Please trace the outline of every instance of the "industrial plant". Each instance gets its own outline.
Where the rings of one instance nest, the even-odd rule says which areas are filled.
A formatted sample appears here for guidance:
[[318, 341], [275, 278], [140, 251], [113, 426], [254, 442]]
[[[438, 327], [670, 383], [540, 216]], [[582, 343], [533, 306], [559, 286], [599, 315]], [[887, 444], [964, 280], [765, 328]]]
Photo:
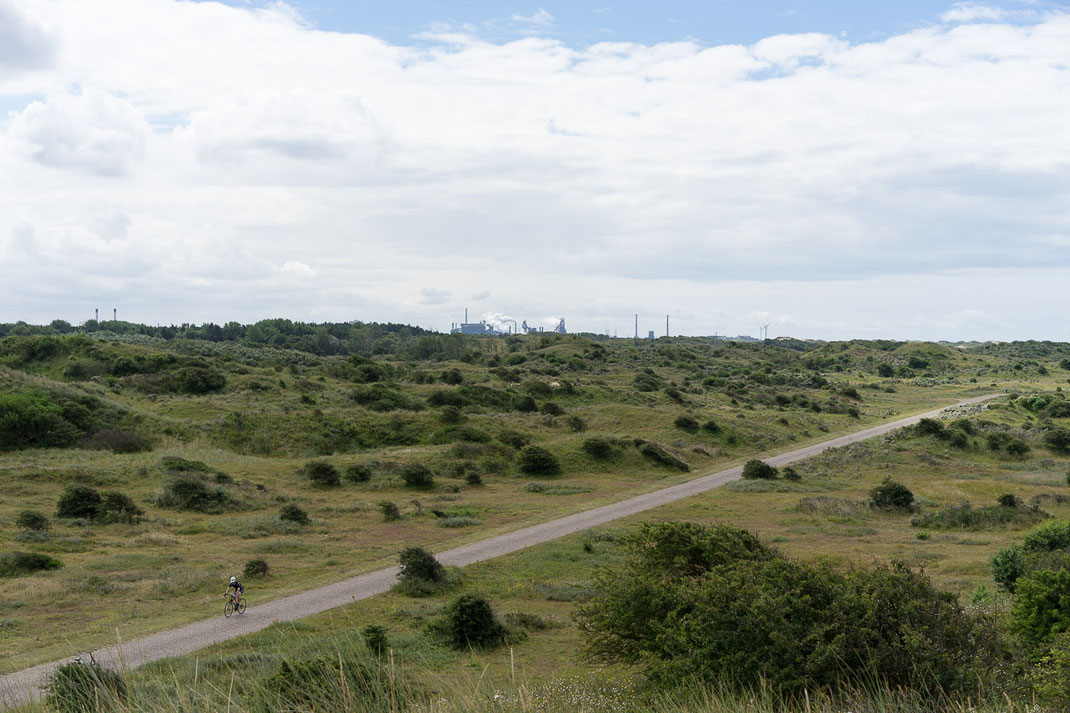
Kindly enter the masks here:
[[[450, 332], [468, 335], [499, 336], [506, 336], [514, 334], [532, 334], [546, 331], [543, 327], [530, 327], [525, 319], [519, 326], [515, 319], [502, 317], [494, 323], [483, 320], [476, 322], [468, 322], [468, 312], [466, 308], [464, 321], [460, 324], [452, 323]], [[566, 334], [565, 320], [561, 318], [553, 329], [547, 330], [552, 333]]]

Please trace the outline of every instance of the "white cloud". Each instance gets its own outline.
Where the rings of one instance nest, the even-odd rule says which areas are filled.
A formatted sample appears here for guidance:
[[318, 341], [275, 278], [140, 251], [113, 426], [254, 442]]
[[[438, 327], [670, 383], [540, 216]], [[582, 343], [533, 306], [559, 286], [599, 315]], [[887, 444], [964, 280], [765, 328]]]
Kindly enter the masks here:
[[514, 22], [544, 28], [552, 27], [554, 23], [554, 18], [552, 14], [540, 7], [539, 10], [530, 15], [526, 16], [519, 14], [514, 14], [510, 17]]
[[940, 15], [941, 20], [948, 23], [960, 23], [980, 21], [988, 21], [997, 22], [1007, 17], [1007, 12], [999, 7], [971, 2], [958, 2], [949, 10]]
[[[538, 315], [564, 314], [571, 329], [629, 329], [634, 311], [673, 312], [673, 332], [754, 331], [759, 312], [799, 334], [834, 334], [846, 326], [908, 337], [934, 327], [910, 318], [939, 303], [943, 324], [1010, 333], [1023, 323], [1013, 315], [1024, 273], [1067, 266], [1066, 205], [1070, 203], [1070, 94], [1070, 15], [1054, 13], [1023, 25], [984, 16], [980, 5], [956, 6], [941, 24], [861, 45], [823, 34], [779, 35], [748, 45], [602, 43], [580, 50], [537, 36], [497, 46], [466, 30], [407, 48], [362, 35], [317, 32], [287, 6], [256, 9], [166, 0], [59, 0], [18, 3], [0, 0], [0, 7], [50, 49], [16, 80], [0, 73], [0, 97], [42, 96], [0, 126], [0, 231], [6, 260], [0, 261], [0, 319], [65, 317], [91, 294], [116, 294], [145, 306], [147, 321], [250, 318], [275, 315], [401, 320], [427, 324], [428, 307], [479, 291], [486, 310], [537, 321]], [[984, 307], [947, 294], [948, 273], [955, 270], [986, 271]], [[531, 27], [554, 21], [544, 11], [513, 21]], [[1057, 307], [1038, 302], [1037, 326]], [[984, 312], [989, 322], [962, 316], [971, 308]]]
[[46, 102], [34, 101], [11, 122], [10, 136], [27, 144], [33, 160], [53, 168], [72, 168], [103, 176], [116, 176], [128, 173], [145, 154], [150, 129], [141, 112], [130, 103], [111, 94], [88, 88], [83, 94], [51, 96]]
[[28, 20], [11, 0], [0, 0], [0, 80], [6, 74], [21, 70], [40, 69], [51, 63], [55, 50], [53, 43], [41, 27]]

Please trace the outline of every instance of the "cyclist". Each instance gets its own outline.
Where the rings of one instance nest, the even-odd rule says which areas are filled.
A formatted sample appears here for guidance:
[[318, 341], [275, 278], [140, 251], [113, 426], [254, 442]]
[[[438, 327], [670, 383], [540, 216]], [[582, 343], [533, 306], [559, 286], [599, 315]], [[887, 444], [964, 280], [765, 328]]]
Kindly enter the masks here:
[[244, 591], [242, 584], [238, 581], [236, 577], [232, 576], [228, 587], [225, 596], [231, 595], [230, 594], [231, 589], [234, 589], [234, 594], [231, 598], [233, 602], [237, 605], [239, 599]]

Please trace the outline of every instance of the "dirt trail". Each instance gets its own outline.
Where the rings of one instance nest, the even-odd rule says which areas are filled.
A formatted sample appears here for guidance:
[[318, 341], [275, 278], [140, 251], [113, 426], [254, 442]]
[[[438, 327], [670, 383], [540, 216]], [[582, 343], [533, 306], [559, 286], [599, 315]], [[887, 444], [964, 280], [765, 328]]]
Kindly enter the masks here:
[[[158, 659], [184, 655], [205, 647], [263, 629], [275, 622], [296, 620], [385, 592], [395, 583], [398, 567], [392, 567], [357, 576], [298, 594], [252, 606], [241, 616], [224, 619], [221, 614], [206, 620], [123, 643], [121, 650], [115, 645], [96, 651], [97, 660], [111, 667], [133, 668]], [[435, 556], [446, 565], [463, 566], [507, 554], [704, 492], [739, 478], [743, 467], [735, 467], [680, 484], [442, 552]], [[874, 437], [937, 415], [947, 408], [978, 403], [999, 395], [986, 395], [963, 400], [954, 405], [886, 423], [778, 455], [765, 458], [766, 462], [780, 466], [807, 458], [826, 450]], [[42, 686], [53, 668], [67, 662], [70, 658], [40, 665], [0, 677], [0, 705], [7, 706], [40, 696]]]

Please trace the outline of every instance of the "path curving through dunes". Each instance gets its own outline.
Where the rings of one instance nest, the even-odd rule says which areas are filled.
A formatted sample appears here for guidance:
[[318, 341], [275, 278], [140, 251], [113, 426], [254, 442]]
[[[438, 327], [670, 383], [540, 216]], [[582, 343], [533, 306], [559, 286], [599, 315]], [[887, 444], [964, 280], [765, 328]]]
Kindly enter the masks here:
[[[133, 668], [155, 660], [188, 654], [205, 647], [263, 629], [276, 622], [297, 620], [385, 592], [395, 583], [398, 567], [391, 567], [356, 576], [340, 582], [253, 606], [242, 616], [223, 619], [221, 599], [218, 614], [209, 619], [126, 642], [96, 651], [97, 660], [113, 668]], [[676, 485], [438, 553], [436, 557], [445, 565], [463, 566], [500, 556], [702, 493], [740, 478], [742, 467], [738, 466]], [[1000, 396], [991, 394], [966, 399], [953, 405], [879, 425], [763, 459], [768, 463], [780, 466], [801, 460], [827, 450], [874, 437], [937, 415], [947, 408], [978, 403]], [[69, 659], [39, 665], [0, 677], [0, 705], [9, 706], [40, 697], [41, 689], [53, 669]]]

